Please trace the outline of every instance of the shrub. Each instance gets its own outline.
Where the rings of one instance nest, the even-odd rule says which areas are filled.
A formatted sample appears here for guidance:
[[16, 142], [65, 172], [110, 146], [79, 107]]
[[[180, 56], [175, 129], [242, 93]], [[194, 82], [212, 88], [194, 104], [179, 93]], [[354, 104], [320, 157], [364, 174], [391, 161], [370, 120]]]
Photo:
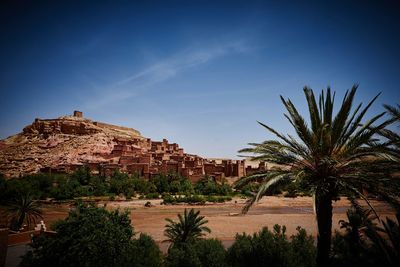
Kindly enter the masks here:
[[163, 198], [163, 204], [173, 204], [177, 202], [176, 198], [172, 196], [169, 194], [164, 194], [162, 198]]
[[205, 176], [205, 177], [197, 182], [194, 188], [196, 193], [204, 195], [224, 195], [224, 196], [232, 194], [232, 188], [227, 184], [223, 184], [221, 185], [217, 183], [211, 178], [207, 176]]
[[135, 192], [146, 194], [155, 192], [156, 191], [156, 187], [152, 182], [148, 181], [143, 178], [138, 177], [134, 177], [132, 180], [132, 182]]
[[33, 243], [33, 249], [24, 256], [21, 266], [142, 266], [160, 266], [161, 260], [161, 254], [157, 246], [149, 236], [142, 235], [136, 240], [132, 240], [133, 232], [128, 214], [128, 212], [110, 211], [92, 206], [80, 204], [70, 212], [66, 220], [53, 224], [54, 230], [58, 233], [53, 237], [48, 237], [42, 236]]
[[186, 243], [183, 243], [178, 246], [173, 247], [168, 250], [168, 254], [166, 258], [166, 266], [169, 267], [184, 267], [188, 266], [193, 267], [202, 267], [201, 263], [197, 255], [194, 247], [190, 244]]
[[112, 212], [96, 207], [79, 204], [74, 210], [70, 211], [68, 218], [64, 221], [55, 224], [55, 230], [58, 234], [53, 238], [48, 238], [44, 237], [35, 242], [33, 248], [33, 252], [29, 253], [24, 259], [25, 266], [54, 266], [54, 262], [59, 266], [80, 266], [84, 263], [85, 266], [119, 266], [125, 264], [126, 249], [128, 246], [133, 232], [127, 212], [123, 213], [117, 210]]
[[242, 187], [240, 192], [244, 195], [249, 197], [253, 196], [253, 194], [255, 191], [256, 193], [259, 187], [259, 184], [251, 183], [253, 184], [248, 184]]
[[206, 197], [206, 201], [209, 202], [216, 203], [216, 202], [220, 203], [224, 203], [223, 202], [232, 200], [233, 199], [229, 196], [210, 196], [210, 195]]
[[205, 198], [201, 196], [197, 195], [189, 195], [181, 197], [182, 196], [174, 196], [167, 194], [166, 193], [163, 197], [163, 204], [172, 204], [181, 203], [200, 204], [205, 204]]
[[110, 178], [110, 192], [115, 194], [118, 195], [122, 194], [126, 196], [131, 195], [129, 196], [133, 195], [134, 191], [134, 186], [133, 179], [128, 176], [130, 175], [123, 173], [121, 173], [117, 170], [115, 170]]
[[222, 267], [227, 266], [226, 259], [226, 252], [223, 246], [219, 240], [213, 239], [203, 239], [190, 243], [180, 244], [169, 249], [168, 254], [166, 260], [166, 265], [173, 267], [184, 266], [215, 267]]
[[139, 267], [157, 267], [162, 266], [163, 259], [162, 254], [158, 246], [155, 242], [151, 237], [147, 235], [142, 233], [138, 239], [131, 240], [128, 250], [127, 254], [128, 258], [127, 262], [131, 264], [130, 266]]
[[193, 245], [198, 258], [202, 266], [213, 267], [220, 267], [227, 266], [226, 259], [226, 251], [222, 244], [220, 240], [214, 239], [203, 239], [196, 241]]
[[285, 266], [289, 267], [302, 266], [315, 266], [315, 248], [313, 244], [313, 238], [307, 235], [304, 229], [298, 228], [298, 233], [292, 237], [291, 241], [287, 239], [285, 226], [275, 225], [272, 232], [267, 229], [269, 228], [263, 228], [260, 232], [256, 233], [252, 236], [244, 234], [237, 234], [235, 243], [228, 249], [228, 263], [232, 266]]
[[181, 198], [182, 201], [190, 204], [198, 203], [201, 204], [205, 204], [205, 200], [204, 197], [197, 195], [191, 195], [187, 196], [183, 198]]
[[193, 188], [191, 182], [186, 178], [178, 174], [174, 173], [170, 173], [168, 174], [159, 174], [152, 177], [150, 181], [155, 185], [156, 189], [156, 191], [160, 193], [161, 194], [166, 192], [175, 193], [183, 192], [188, 193], [193, 193]]
[[159, 193], [149, 193], [144, 197], [147, 199], [158, 199], [159, 197]]

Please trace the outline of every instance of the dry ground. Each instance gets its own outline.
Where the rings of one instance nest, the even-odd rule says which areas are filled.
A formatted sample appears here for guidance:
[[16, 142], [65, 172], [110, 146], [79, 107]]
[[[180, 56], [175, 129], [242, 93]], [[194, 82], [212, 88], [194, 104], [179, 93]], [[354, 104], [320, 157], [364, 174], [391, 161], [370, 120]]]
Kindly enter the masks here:
[[[260, 202], [252, 207], [247, 215], [240, 214], [245, 199], [236, 198], [229, 202], [218, 204], [196, 205], [160, 205], [161, 200], [151, 200], [153, 207], [143, 207], [147, 200], [134, 200], [126, 202], [119, 202], [115, 201], [99, 204], [100, 206], [106, 205], [107, 209], [129, 209], [132, 223], [136, 232], [141, 232], [149, 234], [159, 243], [166, 238], [163, 235], [164, 227], [166, 223], [164, 218], [169, 218], [176, 219], [176, 215], [182, 212], [186, 208], [194, 208], [200, 210], [202, 215], [209, 221], [208, 226], [212, 231], [209, 237], [214, 237], [220, 239], [227, 246], [233, 242], [236, 233], [253, 233], [266, 226], [271, 229], [274, 224], [286, 225], [289, 236], [295, 233], [298, 226], [306, 229], [308, 233], [316, 236], [317, 231], [315, 217], [313, 213], [312, 202], [312, 198], [308, 197], [289, 198], [277, 197], [264, 197]], [[65, 204], [53, 204], [44, 206], [44, 219], [47, 225], [51, 224], [54, 220], [66, 218], [69, 206]], [[349, 206], [349, 202], [343, 198], [334, 203], [333, 228], [339, 229], [338, 221], [342, 219], [346, 219], [346, 211]], [[394, 216], [393, 211], [384, 203], [376, 201], [372, 201], [373, 205], [381, 216]], [[162, 250], [166, 249], [161, 244]]]

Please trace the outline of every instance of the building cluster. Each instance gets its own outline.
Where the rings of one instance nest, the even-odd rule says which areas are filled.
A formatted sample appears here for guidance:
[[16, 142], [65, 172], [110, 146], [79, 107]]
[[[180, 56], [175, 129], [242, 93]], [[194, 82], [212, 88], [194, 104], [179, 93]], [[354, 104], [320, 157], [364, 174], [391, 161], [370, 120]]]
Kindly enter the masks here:
[[[187, 154], [175, 143], [170, 144], [165, 138], [161, 141], [153, 141], [149, 138], [145, 139], [136, 138], [138, 139], [117, 139], [111, 154], [101, 155], [104, 158], [108, 158], [111, 163], [102, 164], [101, 168], [107, 175], [111, 173], [116, 169], [130, 174], [137, 173], [146, 178], [150, 178], [153, 175], [161, 173], [177, 173], [188, 178], [194, 182], [200, 179], [206, 175], [213, 177], [217, 180], [221, 180], [226, 177], [242, 177], [246, 175], [245, 160], [211, 160], [200, 157], [196, 155]], [[94, 164], [89, 164], [94, 171], [99, 168]]]
[[[245, 160], [218, 159], [209, 159], [187, 153], [175, 143], [170, 143], [165, 138], [161, 141], [153, 141], [149, 138], [145, 138], [135, 129], [98, 122], [83, 118], [82, 112], [76, 110], [72, 116], [66, 116], [55, 119], [36, 119], [34, 123], [24, 128], [23, 132], [15, 137], [22, 139], [21, 143], [16, 143], [5, 148], [2, 153], [8, 157], [8, 163], [4, 167], [12, 176], [16, 173], [47, 172], [70, 173], [83, 166], [88, 166], [93, 173], [100, 172], [108, 176], [116, 170], [130, 174], [137, 174], [148, 179], [155, 175], [162, 173], [176, 173], [186, 177], [195, 182], [207, 175], [220, 182], [226, 177], [239, 178], [266, 169], [265, 164], [261, 163], [257, 166], [247, 166]], [[40, 140], [35, 143], [27, 143], [22, 140]], [[22, 159], [16, 162], [17, 157]], [[32, 166], [32, 171], [27, 167]]]

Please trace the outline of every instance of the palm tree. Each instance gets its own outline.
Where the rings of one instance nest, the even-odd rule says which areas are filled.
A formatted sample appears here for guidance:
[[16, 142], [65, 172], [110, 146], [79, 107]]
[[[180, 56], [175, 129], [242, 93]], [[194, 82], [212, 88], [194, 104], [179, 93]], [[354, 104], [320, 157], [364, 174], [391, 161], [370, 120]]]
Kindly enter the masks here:
[[285, 135], [262, 123], [257, 122], [276, 136], [279, 140], [268, 140], [261, 143], [249, 143], [251, 147], [243, 149], [239, 153], [252, 153], [251, 159], [272, 163], [276, 165], [273, 169], [240, 179], [235, 186], [239, 188], [250, 183], [257, 182], [261, 184], [257, 193], [248, 200], [242, 212], [247, 212], [250, 206], [274, 187], [291, 182], [298, 182], [313, 192], [318, 231], [317, 242], [317, 266], [328, 266], [331, 241], [332, 213], [332, 201], [337, 197], [339, 192], [357, 194], [369, 203], [367, 199], [361, 192], [362, 187], [367, 184], [375, 186], [379, 186], [379, 179], [384, 173], [378, 159], [385, 153], [385, 146], [379, 143], [374, 136], [388, 125], [389, 121], [374, 125], [386, 112], [381, 113], [362, 124], [365, 114], [379, 95], [375, 96], [363, 109], [361, 103], [352, 111], [353, 102], [358, 86], [354, 85], [345, 95], [339, 110], [335, 116], [333, 113], [335, 93], [331, 94], [330, 88], [320, 94], [318, 104], [312, 90], [306, 87], [303, 89], [307, 100], [311, 126], [309, 127], [292, 102], [288, 99], [280, 97], [288, 113], [284, 115], [293, 127], [298, 138], [289, 135]]
[[[380, 134], [388, 140], [388, 143], [390, 151], [389, 155], [389, 159], [394, 161], [398, 163], [400, 162], [400, 135], [397, 133], [391, 130], [387, 129], [383, 129]], [[397, 104], [397, 107], [392, 106], [388, 105], [384, 105], [385, 108], [391, 117], [391, 121], [395, 123], [400, 123], [400, 105]]]
[[42, 212], [37, 202], [33, 200], [32, 196], [28, 193], [22, 193], [8, 203], [6, 208], [7, 212], [11, 218], [11, 222], [10, 227], [12, 230], [19, 231], [25, 222], [27, 223], [28, 227], [33, 223], [35, 223], [38, 218], [42, 218]]
[[352, 205], [350, 209], [346, 213], [348, 221], [343, 220], [339, 220], [340, 228], [345, 230], [345, 235], [349, 236], [350, 244], [350, 248], [353, 248], [359, 246], [363, 234], [367, 234], [370, 232], [377, 232], [379, 228], [374, 221], [377, 217], [373, 213], [372, 209], [364, 209], [355, 199], [351, 199]]
[[381, 250], [383, 250], [387, 261], [390, 265], [389, 266], [400, 266], [400, 210], [397, 206], [396, 214], [396, 218], [397, 222], [394, 220], [387, 217], [386, 221], [382, 221], [383, 227], [383, 231], [387, 236], [389, 238], [386, 238], [381, 235], [379, 235], [381, 242], [376, 242], [381, 246]]
[[164, 235], [169, 238], [166, 241], [172, 242], [172, 244], [179, 244], [188, 242], [193, 241], [200, 238], [205, 235], [205, 232], [210, 233], [211, 231], [208, 227], [204, 226], [209, 221], [204, 220], [204, 216], [199, 216], [200, 211], [194, 211], [194, 209], [190, 209], [188, 213], [186, 208], [183, 215], [178, 213], [178, 220], [180, 221], [176, 222], [168, 218], [165, 220], [169, 223], [165, 227]]
[[[389, 161], [385, 164], [387, 167], [387, 176], [391, 178], [388, 182], [383, 194], [379, 191], [383, 187], [376, 187], [370, 188], [370, 191], [376, 194], [378, 194], [386, 201], [393, 206], [394, 209], [398, 211], [400, 206], [400, 182], [398, 174], [400, 167], [400, 137], [399, 133], [393, 130], [387, 128], [383, 128], [379, 133], [385, 140], [386, 152], [381, 155]], [[385, 108], [390, 117], [388, 121], [391, 123], [396, 124], [397, 128], [400, 127], [400, 106], [398, 103], [397, 106], [384, 105]]]

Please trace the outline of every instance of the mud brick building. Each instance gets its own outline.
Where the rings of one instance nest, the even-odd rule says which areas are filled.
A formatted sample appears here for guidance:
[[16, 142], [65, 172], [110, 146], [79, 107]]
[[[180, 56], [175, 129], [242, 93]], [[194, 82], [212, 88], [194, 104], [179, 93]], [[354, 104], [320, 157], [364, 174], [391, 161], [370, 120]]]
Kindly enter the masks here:
[[25, 127], [21, 133], [0, 141], [0, 172], [7, 177], [16, 177], [39, 172], [49, 172], [70, 173], [82, 166], [88, 166], [93, 173], [102, 171], [107, 175], [112, 173], [116, 169], [129, 174], [137, 173], [146, 178], [162, 173], [178, 173], [194, 182], [207, 175], [214, 177], [218, 181], [231, 177], [241, 177], [264, 168], [261, 165], [257, 168], [246, 167], [245, 160], [233, 160], [227, 159], [221, 160], [209, 159], [187, 153], [176, 143], [170, 143], [165, 138], [161, 141], [154, 141], [149, 138], [143, 137], [140, 132], [134, 129], [91, 120], [84, 117], [82, 111], [74, 111], [72, 115], [63, 116], [55, 119], [35, 119], [33, 123]]

